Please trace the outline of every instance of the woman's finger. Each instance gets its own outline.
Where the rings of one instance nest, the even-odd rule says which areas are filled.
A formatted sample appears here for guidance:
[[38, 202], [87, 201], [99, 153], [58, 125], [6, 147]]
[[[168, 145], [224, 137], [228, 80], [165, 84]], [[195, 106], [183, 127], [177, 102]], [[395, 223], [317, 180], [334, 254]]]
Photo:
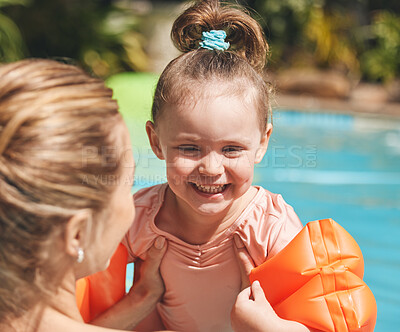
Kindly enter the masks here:
[[275, 317], [277, 316], [274, 310], [269, 302], [266, 298], [265, 294], [258, 280], [256, 280], [252, 283], [251, 288], [252, 297], [254, 300], [255, 304], [256, 304], [261, 307], [264, 308], [265, 313], [271, 315], [271, 317]]
[[251, 271], [254, 267], [254, 263], [242, 241], [238, 235], [234, 233], [234, 241], [235, 245], [234, 248], [237, 260], [238, 260], [239, 265], [241, 273], [241, 289], [243, 289], [250, 286], [249, 275]]
[[248, 276], [255, 265], [246, 248], [243, 242], [240, 237], [236, 234], [234, 234], [234, 239], [236, 251], [240, 264], [240, 266], [244, 273], [246, 273], [246, 276]]
[[167, 242], [164, 237], [160, 236], [156, 238], [153, 244], [146, 253], [146, 256], [144, 260], [139, 259], [135, 262], [133, 284], [137, 283], [140, 278], [142, 273], [153, 275], [159, 271], [159, 267], [167, 248]]
[[143, 263], [145, 266], [145, 268], [153, 271], [157, 271], [160, 265], [162, 259], [166, 251], [167, 247], [167, 242], [165, 238], [161, 236], [157, 237], [152, 246], [147, 252], [146, 254], [146, 258]]
[[154, 299], [154, 304], [156, 303], [165, 291], [165, 286], [160, 271], [160, 264], [167, 249], [167, 241], [162, 237], [158, 237], [153, 243], [146, 253], [144, 260], [136, 260], [135, 265], [134, 282], [130, 292], [132, 295], [137, 294], [146, 294]]
[[256, 280], [252, 283], [251, 288], [252, 296], [256, 302], [265, 301], [267, 301], [265, 295], [265, 294], [258, 280]]

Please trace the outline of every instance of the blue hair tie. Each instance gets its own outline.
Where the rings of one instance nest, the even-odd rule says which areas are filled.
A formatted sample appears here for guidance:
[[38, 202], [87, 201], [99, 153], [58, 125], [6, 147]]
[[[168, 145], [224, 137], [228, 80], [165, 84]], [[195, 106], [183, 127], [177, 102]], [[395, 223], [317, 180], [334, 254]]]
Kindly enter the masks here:
[[202, 40], [199, 44], [201, 48], [203, 48], [211, 50], [217, 50], [224, 51], [228, 49], [230, 45], [230, 43], [229, 42], [225, 42], [226, 34], [224, 30], [213, 30], [206, 32], [202, 32]]

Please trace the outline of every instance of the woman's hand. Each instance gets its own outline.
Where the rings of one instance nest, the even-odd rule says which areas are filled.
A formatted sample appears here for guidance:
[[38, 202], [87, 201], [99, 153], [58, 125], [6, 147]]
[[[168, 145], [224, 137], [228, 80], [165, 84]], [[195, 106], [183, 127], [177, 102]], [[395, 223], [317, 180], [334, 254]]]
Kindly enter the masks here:
[[90, 324], [117, 329], [131, 330], [150, 313], [154, 310], [155, 306], [159, 301], [165, 290], [163, 281], [159, 270], [160, 264], [167, 248], [166, 240], [162, 237], [158, 237], [151, 248], [147, 251], [145, 260], [139, 262], [135, 262], [135, 278], [134, 283], [128, 294], [117, 303], [92, 321]]
[[159, 236], [155, 241], [152, 247], [147, 251], [145, 260], [136, 260], [134, 267], [135, 270], [134, 275], [134, 282], [127, 296], [134, 299], [143, 298], [147, 299], [149, 306], [152, 302], [154, 307], [156, 303], [158, 303], [165, 291], [164, 283], [160, 274], [159, 267], [166, 250], [166, 241], [164, 237]]
[[241, 290], [242, 290], [250, 286], [250, 282], [249, 277], [251, 271], [255, 266], [255, 265], [246, 248], [240, 237], [236, 234], [234, 234], [234, 248], [236, 256], [236, 258], [238, 262], [241, 274]]
[[[234, 238], [235, 247], [234, 248], [241, 273], [241, 282], [242, 290], [239, 294], [231, 312], [231, 323], [234, 331], [241, 332], [265, 332], [269, 331], [268, 326], [275, 327], [276, 321], [280, 319], [276, 314], [266, 299], [263, 291], [258, 281], [255, 281], [250, 287], [249, 275], [251, 271], [255, 266], [253, 261], [239, 236], [235, 233]], [[271, 329], [271, 331], [276, 331], [276, 329]]]
[[254, 281], [251, 287], [246, 288], [240, 292], [231, 312], [231, 324], [235, 332], [258, 332], [281, 331], [279, 328], [281, 319], [276, 314], [271, 306], [265, 297], [264, 292], [258, 281]]

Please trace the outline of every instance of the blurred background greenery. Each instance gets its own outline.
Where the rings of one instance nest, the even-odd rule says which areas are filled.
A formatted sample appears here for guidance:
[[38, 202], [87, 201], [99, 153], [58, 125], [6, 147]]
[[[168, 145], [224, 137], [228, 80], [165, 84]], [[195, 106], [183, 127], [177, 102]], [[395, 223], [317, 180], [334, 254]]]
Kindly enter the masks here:
[[[168, 37], [169, 27], [158, 24], [163, 21], [170, 23], [181, 10], [186, 1], [109, 0], [0, 0], [0, 62], [7, 62], [29, 57], [41, 57], [61, 59], [81, 65], [96, 75], [105, 78], [120, 72], [131, 71], [148, 71], [159, 72], [163, 66], [154, 65], [153, 56], [172, 56], [169, 46], [160, 45], [160, 39], [150, 37], [160, 33]], [[273, 72], [293, 67], [304, 68], [332, 69], [354, 79], [369, 82], [392, 82], [400, 77], [400, 0], [250, 0], [239, 2], [249, 8], [262, 25], [271, 46], [271, 55], [268, 68]]]

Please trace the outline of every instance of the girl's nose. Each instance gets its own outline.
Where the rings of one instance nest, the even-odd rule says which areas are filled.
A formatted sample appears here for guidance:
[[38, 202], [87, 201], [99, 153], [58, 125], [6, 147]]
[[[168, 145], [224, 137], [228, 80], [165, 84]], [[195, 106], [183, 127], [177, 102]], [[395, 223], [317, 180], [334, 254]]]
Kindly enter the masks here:
[[202, 175], [213, 176], [219, 175], [223, 173], [224, 171], [223, 158], [224, 157], [216, 153], [209, 153], [208, 155], [203, 158], [202, 157], [201, 163], [199, 166], [199, 171]]

